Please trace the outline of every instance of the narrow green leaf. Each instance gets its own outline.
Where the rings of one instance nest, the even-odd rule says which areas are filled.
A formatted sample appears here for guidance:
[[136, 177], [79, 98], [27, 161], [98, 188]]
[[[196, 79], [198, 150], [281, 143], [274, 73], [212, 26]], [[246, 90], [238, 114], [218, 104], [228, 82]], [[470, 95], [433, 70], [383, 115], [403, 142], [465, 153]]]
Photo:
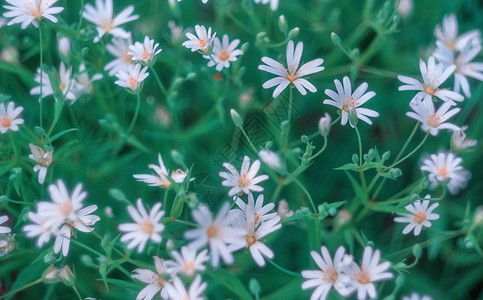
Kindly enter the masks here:
[[254, 300], [251, 294], [245, 287], [238, 278], [221, 268], [219, 268], [215, 270], [207, 270], [206, 274], [214, 279], [231, 291], [237, 295], [239, 299], [246, 300]]

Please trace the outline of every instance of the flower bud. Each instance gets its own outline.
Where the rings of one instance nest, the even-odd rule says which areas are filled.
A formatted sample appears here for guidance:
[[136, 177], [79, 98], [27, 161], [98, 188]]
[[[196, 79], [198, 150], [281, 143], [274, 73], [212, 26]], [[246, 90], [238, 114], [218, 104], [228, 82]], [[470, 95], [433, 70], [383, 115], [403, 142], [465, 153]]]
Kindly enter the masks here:
[[281, 169], [281, 162], [279, 157], [275, 152], [268, 150], [260, 150], [258, 154], [262, 161], [270, 168], [276, 170]]
[[286, 33], [288, 29], [288, 26], [285, 18], [284, 15], [280, 15], [278, 23], [279, 29], [281, 32]]
[[242, 128], [243, 123], [243, 119], [242, 118], [236, 110], [232, 109], [230, 111], [231, 117], [236, 127], [241, 128]]
[[297, 27], [293, 28], [293, 29], [289, 31], [288, 36], [289, 39], [292, 39], [296, 37], [299, 33], [300, 29]]
[[63, 36], [58, 39], [58, 44], [57, 42], [59, 53], [64, 57], [68, 57], [69, 53], [70, 55], [71, 47], [71, 43], [69, 39], [67, 37]]
[[305, 144], [310, 142], [310, 140], [308, 136], [306, 135], [302, 135], [301, 138], [302, 143], [306, 143]]
[[420, 245], [419, 244], [415, 244], [412, 249], [412, 252], [414, 256], [418, 259], [421, 255], [422, 253], [422, 249]]
[[329, 133], [331, 126], [332, 119], [328, 113], [325, 113], [323, 117], [319, 120], [319, 130], [320, 134], [324, 137], [326, 137]]
[[339, 36], [334, 32], [332, 32], [331, 35], [331, 39], [334, 44], [334, 45], [339, 46], [341, 46], [341, 40]]
[[357, 114], [356, 110], [352, 107], [350, 107], [348, 113], [348, 115], [349, 121], [352, 127], [353, 127], [357, 126], [358, 122]]

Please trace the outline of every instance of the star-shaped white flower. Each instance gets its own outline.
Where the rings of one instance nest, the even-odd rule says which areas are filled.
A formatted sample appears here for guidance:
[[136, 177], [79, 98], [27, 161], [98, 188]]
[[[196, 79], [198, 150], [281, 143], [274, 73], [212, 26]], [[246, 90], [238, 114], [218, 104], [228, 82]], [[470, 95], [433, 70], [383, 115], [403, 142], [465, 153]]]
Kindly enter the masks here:
[[[400, 223], [409, 223], [403, 230], [402, 234], [407, 234], [414, 229], [414, 235], [417, 236], [419, 235], [423, 227], [431, 227], [431, 221], [439, 219], [439, 215], [431, 212], [440, 204], [438, 203], [434, 203], [428, 208], [430, 201], [425, 199], [422, 203], [418, 200], [413, 203], [409, 205], [405, 206], [405, 209], [411, 213], [397, 213], [401, 216], [394, 218], [394, 221]], [[428, 195], [424, 198], [429, 198], [430, 196]]]
[[173, 283], [166, 284], [166, 290], [169, 296], [169, 299], [178, 300], [203, 300], [204, 298], [202, 295], [207, 286], [207, 284], [201, 281], [201, 276], [198, 274], [191, 284], [187, 291], [180, 278], [176, 277], [173, 279]]
[[266, 4], [270, 3], [270, 7], [272, 11], [278, 10], [279, 0], [254, 0], [254, 2], [258, 4], [259, 3]]
[[196, 272], [201, 272], [206, 269], [205, 264], [209, 259], [208, 253], [207, 249], [200, 251], [198, 254], [196, 250], [183, 246], [180, 252], [174, 251], [171, 252], [171, 256], [176, 260], [172, 261], [167, 261], [168, 271], [174, 274], [181, 273], [191, 278]]
[[23, 124], [24, 120], [21, 118], [17, 118], [22, 111], [23, 111], [23, 107], [19, 107], [15, 108], [15, 104], [12, 102], [8, 102], [6, 109], [4, 103], [0, 103], [0, 133], [5, 134], [8, 130], [15, 131], [19, 131], [19, 125]]
[[225, 34], [222, 39], [222, 41], [217, 37], [214, 38], [214, 44], [212, 53], [209, 55], [203, 55], [204, 58], [209, 60], [208, 67], [216, 66], [216, 70], [220, 72], [224, 68], [230, 68], [230, 62], [238, 61], [236, 56], [243, 55], [243, 51], [239, 49], [236, 49], [240, 42], [240, 40], [236, 39], [231, 42], [229, 40], [229, 36]]
[[127, 53], [132, 56], [132, 61], [139, 61], [147, 64], [148, 62], [152, 63], [154, 60], [156, 55], [160, 53], [162, 49], [157, 50], [159, 43], [155, 43], [155, 41], [151, 39], [147, 36], [145, 36], [144, 43], [137, 42], [133, 45], [129, 46], [130, 51]]
[[449, 15], [445, 15], [443, 19], [442, 25], [437, 25], [434, 31], [434, 36], [438, 39], [437, 44], [439, 46], [443, 46], [452, 51], [456, 50], [461, 51], [469, 42], [472, 46], [476, 46], [481, 44], [480, 31], [476, 29], [465, 33], [461, 35], [458, 35], [458, 23], [455, 14], [451, 14]]
[[[151, 164], [147, 166], [154, 171], [155, 175], [149, 174], [136, 174], [132, 176], [139, 181], [146, 182], [149, 186], [159, 186], [162, 188], [171, 188], [171, 183], [170, 179], [177, 183], [182, 183], [185, 179], [188, 173], [188, 170], [183, 171], [183, 170], [178, 169], [170, 173], [165, 166], [162, 157], [160, 153], [158, 155], [159, 166]], [[190, 178], [190, 181], [195, 179], [194, 178]]]
[[317, 91], [316, 87], [307, 80], [301, 77], [319, 72], [326, 68], [321, 66], [324, 61], [323, 59], [319, 58], [308, 62], [299, 67], [303, 50], [303, 43], [299, 42], [294, 50], [294, 43], [291, 39], [287, 44], [286, 57], [288, 69], [285, 69], [284, 65], [273, 59], [268, 57], [264, 57], [260, 60], [267, 65], [259, 65], [258, 69], [274, 74], [278, 76], [265, 82], [262, 87], [266, 89], [277, 86], [273, 93], [273, 98], [278, 97], [283, 90], [290, 84], [294, 85], [302, 95], [307, 95], [306, 89], [313, 93]]
[[154, 298], [158, 292], [162, 299], [168, 299], [168, 295], [166, 287], [170, 279], [166, 278], [168, 274], [166, 263], [158, 257], [154, 256], [153, 258], [154, 260], [156, 272], [148, 269], [135, 269], [133, 272], [132, 277], [141, 281], [148, 284], [145, 288], [142, 289], [136, 298], [136, 300], [150, 300]]
[[135, 92], [141, 87], [142, 83], [149, 75], [147, 71], [148, 67], [144, 67], [142, 70], [140, 64], [130, 64], [125, 69], [121, 69], [115, 76], [119, 79], [114, 82], [118, 85], [134, 92]]
[[193, 52], [197, 51], [201, 51], [206, 52], [209, 47], [211, 46], [217, 33], [211, 34], [212, 30], [210, 26], [207, 32], [205, 26], [201, 25], [195, 25], [195, 30], [196, 36], [188, 31], [185, 35], [190, 40], [183, 42], [183, 46], [189, 49]]
[[225, 186], [232, 187], [228, 193], [230, 197], [242, 192], [246, 194], [250, 193], [250, 191], [257, 192], [263, 191], [263, 187], [256, 185], [259, 183], [268, 179], [269, 177], [265, 175], [256, 176], [260, 168], [260, 161], [257, 160], [253, 162], [252, 166], [250, 168], [250, 158], [245, 155], [240, 172], [240, 173], [236, 170], [234, 166], [226, 162], [222, 165], [231, 173], [223, 172], [218, 173], [224, 180], [221, 185]]
[[111, 44], [107, 44], [106, 47], [107, 51], [112, 55], [116, 57], [116, 58], [105, 65], [104, 70], [109, 71], [109, 76], [113, 76], [122, 70], [126, 69], [128, 66], [133, 64], [133, 57], [129, 53], [130, 50], [129, 47], [132, 43], [131, 33], [128, 33], [128, 37], [124, 39], [125, 38], [112, 38]]
[[53, 14], [57, 14], [63, 11], [65, 9], [62, 7], [51, 7], [59, 0], [7, 0], [5, 1], [11, 5], [4, 5], [3, 7], [8, 10], [8, 11], [3, 14], [4, 17], [9, 18], [14, 18], [7, 23], [8, 27], [13, 24], [21, 23], [21, 28], [24, 29], [29, 25], [32, 24], [36, 27], [38, 27], [38, 22], [41, 18], [45, 18], [57, 24], [58, 20]]
[[422, 130], [430, 133], [431, 135], [436, 136], [440, 130], [444, 129], [453, 130], [459, 130], [459, 127], [451, 123], [445, 122], [459, 112], [460, 108], [449, 109], [452, 107], [452, 102], [446, 102], [441, 105], [439, 109], [435, 113], [434, 101], [425, 99], [421, 100], [416, 99], [411, 101], [409, 105], [415, 112], [407, 112], [407, 116], [408, 116], [421, 122], [421, 126]]
[[[59, 68], [59, 74], [60, 80], [58, 88], [61, 90], [64, 99], [71, 100], [71, 105], [77, 100], [77, 96], [75, 92], [76, 81], [74, 79], [72, 73], [72, 67], [67, 68], [62, 61]], [[54, 94], [54, 90], [52, 86], [48, 73], [44, 71], [42, 71], [38, 68], [34, 79], [39, 85], [31, 89], [30, 94], [33, 95], [40, 95], [41, 88], [40, 83], [42, 82], [42, 93], [40, 100], [46, 97]], [[41, 74], [42, 72], [42, 81], [41, 79]]]
[[47, 152], [42, 148], [30, 143], [29, 145], [32, 154], [29, 155], [29, 158], [37, 162], [37, 165], [35, 165], [33, 171], [35, 172], [39, 172], [38, 176], [38, 180], [39, 184], [43, 184], [44, 182], [48, 167], [52, 162], [52, 159], [53, 151], [49, 151]]

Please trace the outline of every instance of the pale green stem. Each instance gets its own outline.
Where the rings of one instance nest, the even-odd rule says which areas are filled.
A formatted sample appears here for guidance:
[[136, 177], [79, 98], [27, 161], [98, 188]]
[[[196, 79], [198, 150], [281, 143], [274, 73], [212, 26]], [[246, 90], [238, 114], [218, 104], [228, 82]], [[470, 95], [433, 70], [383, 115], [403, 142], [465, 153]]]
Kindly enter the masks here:
[[40, 85], [39, 104], [40, 108], [39, 109], [40, 127], [43, 128], [43, 116], [42, 111], [43, 106], [42, 101], [43, 81], [43, 67], [42, 69], [43, 61], [43, 40], [41, 26], [39, 23], [38, 29], [39, 29], [40, 49]]
[[276, 268], [284, 273], [288, 275], [297, 277], [301, 277], [301, 274], [299, 273], [290, 271], [277, 264], [273, 261], [269, 259], [266, 260]]
[[139, 91], [136, 93], [137, 99], [136, 109], [133, 117], [127, 130], [126, 134], [129, 135], [133, 129], [137, 120], [139, 112], [140, 106], [140, 101], [141, 103], [140, 97], [140, 93]]
[[37, 279], [37, 280], [27, 284], [19, 288], [9, 292], [10, 293], [3, 294], [5, 295], [0, 296], [0, 299], [4, 299], [5, 298], [13, 295], [19, 292], [37, 284], [41, 282], [42, 282], [43, 278], [42, 278]]

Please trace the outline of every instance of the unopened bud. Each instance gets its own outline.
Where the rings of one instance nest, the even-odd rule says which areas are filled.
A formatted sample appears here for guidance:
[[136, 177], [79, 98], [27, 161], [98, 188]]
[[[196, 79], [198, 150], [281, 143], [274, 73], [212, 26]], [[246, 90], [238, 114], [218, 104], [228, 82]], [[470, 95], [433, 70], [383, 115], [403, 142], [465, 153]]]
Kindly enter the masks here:
[[333, 43], [337, 46], [341, 46], [341, 40], [339, 36], [334, 32], [332, 32], [331, 35], [331, 39]]
[[358, 122], [357, 114], [356, 110], [352, 107], [350, 107], [348, 112], [349, 116], [349, 121], [352, 127], [353, 127], [357, 126]]
[[288, 36], [289, 39], [292, 39], [296, 37], [299, 33], [300, 29], [297, 27], [293, 28], [293, 29], [289, 31]]
[[281, 32], [286, 33], [288, 29], [288, 26], [285, 18], [284, 15], [280, 15], [278, 23], [279, 28]]
[[328, 113], [325, 113], [323, 117], [319, 120], [319, 131], [321, 135], [325, 137], [329, 134], [331, 126], [332, 119]]
[[419, 244], [415, 244], [412, 249], [412, 252], [415, 257], [418, 258], [420, 257], [422, 253], [422, 249], [420, 245]]
[[243, 122], [243, 120], [239, 113], [236, 110], [232, 109], [230, 111], [231, 117], [236, 127], [242, 128]]

